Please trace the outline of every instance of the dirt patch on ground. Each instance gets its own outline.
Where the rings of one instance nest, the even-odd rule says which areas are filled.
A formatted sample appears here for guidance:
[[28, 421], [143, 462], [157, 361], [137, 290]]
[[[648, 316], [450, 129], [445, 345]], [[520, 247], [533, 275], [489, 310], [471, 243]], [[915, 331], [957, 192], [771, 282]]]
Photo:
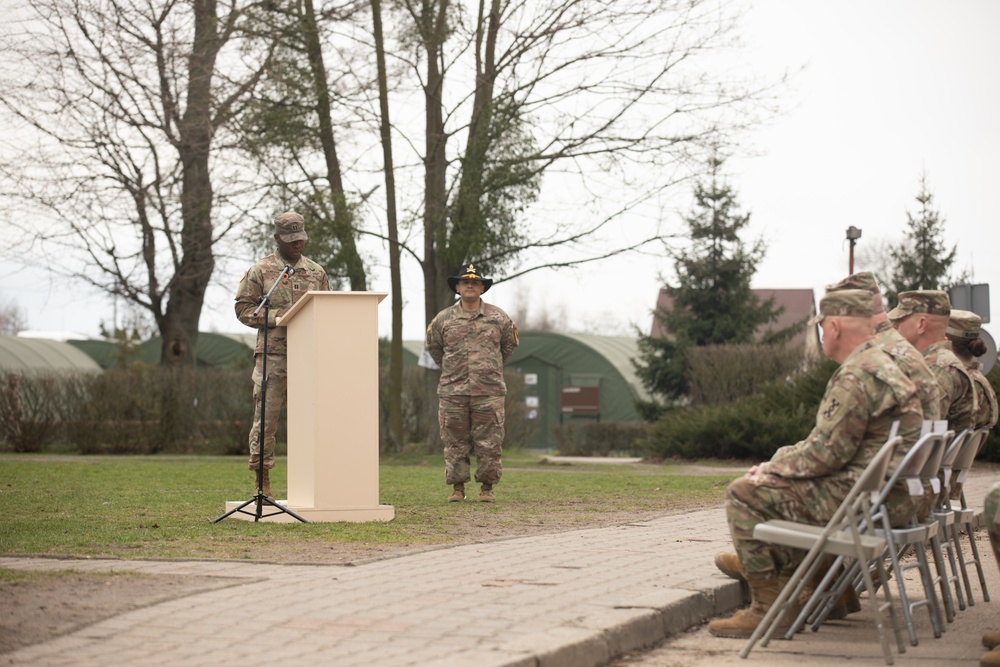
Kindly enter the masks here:
[[0, 584], [0, 655], [63, 635], [125, 612], [200, 592], [236, 585], [242, 582], [229, 578], [194, 576], [179, 577], [130, 573], [87, 573], [67, 571], [32, 573], [24, 580]]

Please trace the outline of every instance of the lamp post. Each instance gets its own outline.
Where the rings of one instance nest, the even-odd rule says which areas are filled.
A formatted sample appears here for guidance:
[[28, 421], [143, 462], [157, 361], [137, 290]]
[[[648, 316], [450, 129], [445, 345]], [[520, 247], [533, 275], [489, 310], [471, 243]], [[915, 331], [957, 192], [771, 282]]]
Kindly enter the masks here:
[[846, 237], [850, 244], [849, 251], [849, 275], [854, 274], [854, 248], [857, 241], [861, 236], [861, 229], [851, 226], [846, 231]]

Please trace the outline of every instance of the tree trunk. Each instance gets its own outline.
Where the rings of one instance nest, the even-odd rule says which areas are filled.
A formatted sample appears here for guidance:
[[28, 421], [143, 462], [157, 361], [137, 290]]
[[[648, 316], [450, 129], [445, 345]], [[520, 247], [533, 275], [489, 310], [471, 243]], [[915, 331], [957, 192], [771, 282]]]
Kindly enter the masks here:
[[[447, 252], [447, 171], [446, 138], [443, 109], [443, 92], [444, 78], [439, 62], [442, 46], [448, 31], [447, 18], [448, 0], [438, 0], [423, 4], [425, 12], [421, 17], [420, 30], [427, 59], [427, 71], [425, 88], [425, 189], [423, 270], [425, 286], [425, 320], [427, 325], [445, 305], [449, 291], [446, 281], [450, 259]], [[429, 372], [425, 374], [425, 390], [428, 400], [428, 449], [435, 450], [439, 439], [437, 412], [437, 373]]]
[[303, 33], [317, 98], [317, 111], [321, 144], [325, 160], [331, 198], [334, 210], [333, 230], [341, 249], [341, 254], [352, 291], [366, 291], [367, 284], [364, 266], [356, 247], [354, 219], [346, 200], [331, 119], [331, 98], [315, 14], [313, 0], [303, 0], [305, 12], [304, 18], [305, 22]]
[[178, 148], [182, 169], [181, 214], [181, 256], [171, 285], [161, 331], [163, 342], [161, 364], [195, 365], [199, 318], [206, 290], [215, 265], [212, 249], [212, 219], [213, 191], [209, 167], [209, 154], [213, 136], [212, 101], [212, 81], [217, 53], [220, 47], [217, 31], [216, 0], [194, 0], [194, 40], [190, 57], [186, 110], [178, 125]]
[[403, 368], [402, 321], [402, 291], [395, 194], [394, 165], [392, 151], [391, 126], [388, 99], [388, 90], [380, 0], [371, 0], [378, 73], [380, 112], [380, 127], [386, 189], [387, 223], [390, 243], [389, 248], [391, 283], [391, 307], [390, 380], [389, 407], [390, 439], [397, 451], [405, 445], [402, 418], [402, 372]]

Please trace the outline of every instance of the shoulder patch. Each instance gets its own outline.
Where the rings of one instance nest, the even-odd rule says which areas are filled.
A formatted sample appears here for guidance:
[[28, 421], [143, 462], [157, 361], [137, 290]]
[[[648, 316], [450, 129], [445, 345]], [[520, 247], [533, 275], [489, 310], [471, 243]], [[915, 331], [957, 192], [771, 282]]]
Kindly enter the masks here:
[[833, 387], [824, 397], [823, 401], [819, 409], [817, 423], [819, 425], [823, 424], [830, 425], [841, 420], [844, 416], [845, 411], [849, 410], [853, 402], [850, 391], [845, 387]]

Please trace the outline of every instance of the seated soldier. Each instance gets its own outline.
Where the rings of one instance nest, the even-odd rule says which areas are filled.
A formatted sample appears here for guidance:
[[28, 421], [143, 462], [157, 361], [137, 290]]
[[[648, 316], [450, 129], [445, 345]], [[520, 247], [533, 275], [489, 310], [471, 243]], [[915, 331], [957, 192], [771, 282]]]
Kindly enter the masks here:
[[888, 439], [893, 423], [899, 421], [898, 432], [907, 442], [914, 442], [919, 434], [923, 418], [916, 387], [872, 338], [872, 296], [869, 290], [846, 290], [827, 293], [820, 302], [819, 314], [810, 323], [822, 325], [824, 354], [841, 364], [830, 380], [816, 416], [816, 424], [809, 436], [798, 444], [781, 448], [769, 461], [752, 467], [743, 477], [731, 483], [726, 493], [726, 512], [741, 572], [751, 588], [752, 606], [708, 625], [713, 636], [749, 638], [798, 564], [799, 554], [753, 539], [754, 525], [774, 518], [823, 525], [828, 522], [860, 474]]

